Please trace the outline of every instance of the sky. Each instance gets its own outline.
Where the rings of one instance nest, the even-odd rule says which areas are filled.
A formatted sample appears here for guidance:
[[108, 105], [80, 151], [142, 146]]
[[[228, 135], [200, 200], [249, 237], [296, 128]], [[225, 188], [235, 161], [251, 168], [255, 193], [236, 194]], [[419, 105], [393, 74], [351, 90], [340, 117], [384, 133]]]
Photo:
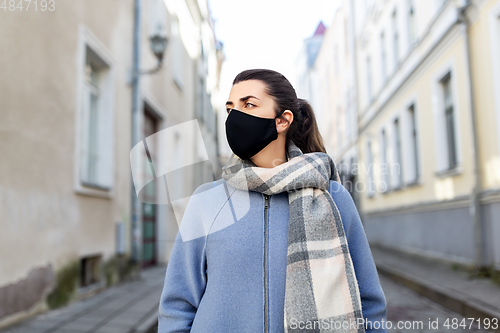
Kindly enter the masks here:
[[231, 80], [242, 70], [252, 68], [268, 68], [276, 70], [282, 73], [293, 83], [295, 74], [293, 64], [301, 48], [303, 39], [311, 37], [321, 19], [327, 28], [333, 19], [334, 14], [338, 4], [337, 0], [230, 0], [208, 0], [215, 23], [215, 32], [218, 39], [223, 42], [226, 59], [223, 69], [221, 84], [227, 79]]
[[320, 21], [327, 27], [332, 23], [339, 0], [208, 0], [214, 22], [214, 28], [216, 36], [224, 45], [224, 51], [226, 58], [222, 68], [220, 81], [221, 97], [219, 105], [223, 105], [229, 94], [232, 81], [237, 74], [245, 69], [258, 68], [267, 68], [275, 70], [283, 74], [294, 85], [295, 79], [294, 63], [301, 49], [303, 40], [313, 35]]

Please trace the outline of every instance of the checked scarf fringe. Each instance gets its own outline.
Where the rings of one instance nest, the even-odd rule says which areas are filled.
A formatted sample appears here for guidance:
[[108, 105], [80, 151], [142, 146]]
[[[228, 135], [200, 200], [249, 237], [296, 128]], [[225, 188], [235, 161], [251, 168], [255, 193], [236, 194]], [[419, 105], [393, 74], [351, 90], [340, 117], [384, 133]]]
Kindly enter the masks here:
[[328, 191], [330, 179], [340, 182], [338, 172], [333, 161], [329, 155], [318, 152], [305, 154], [291, 141], [288, 150], [288, 161], [273, 168], [258, 167], [249, 160], [242, 160], [233, 153], [223, 168], [222, 176], [232, 186], [241, 190], [255, 191], [269, 195], [287, 191], [289, 199], [289, 226], [284, 319], [285, 332], [364, 332], [362, 309], [358, 285], [348, 247], [339, 210]]

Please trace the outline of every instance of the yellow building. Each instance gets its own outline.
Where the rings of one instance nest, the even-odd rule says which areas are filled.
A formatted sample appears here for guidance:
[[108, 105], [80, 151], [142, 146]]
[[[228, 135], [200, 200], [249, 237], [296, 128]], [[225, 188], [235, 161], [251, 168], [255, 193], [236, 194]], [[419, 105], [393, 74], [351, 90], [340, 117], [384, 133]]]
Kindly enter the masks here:
[[500, 269], [500, 21], [500, 0], [459, 1], [411, 0], [370, 1], [354, 0], [355, 11], [357, 70], [358, 79], [359, 177], [360, 181], [356, 186], [361, 195], [362, 217], [370, 242], [400, 250], [467, 264], [494, 265]]

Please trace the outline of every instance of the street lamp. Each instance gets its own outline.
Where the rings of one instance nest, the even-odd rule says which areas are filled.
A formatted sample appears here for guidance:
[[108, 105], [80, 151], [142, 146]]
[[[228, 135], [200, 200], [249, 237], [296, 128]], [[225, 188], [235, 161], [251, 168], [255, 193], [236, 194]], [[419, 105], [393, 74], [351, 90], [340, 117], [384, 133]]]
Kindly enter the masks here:
[[150, 37], [150, 43], [151, 49], [158, 61], [157, 67], [153, 69], [144, 71], [140, 71], [137, 73], [138, 75], [151, 74], [156, 72], [160, 70], [162, 66], [164, 53], [166, 49], [168, 42], [168, 38], [160, 33], [156, 33]]
[[153, 52], [157, 58], [159, 63], [159, 65], [161, 65], [166, 47], [168, 43], [168, 38], [165, 36], [158, 33], [150, 37], [150, 42], [151, 48]]

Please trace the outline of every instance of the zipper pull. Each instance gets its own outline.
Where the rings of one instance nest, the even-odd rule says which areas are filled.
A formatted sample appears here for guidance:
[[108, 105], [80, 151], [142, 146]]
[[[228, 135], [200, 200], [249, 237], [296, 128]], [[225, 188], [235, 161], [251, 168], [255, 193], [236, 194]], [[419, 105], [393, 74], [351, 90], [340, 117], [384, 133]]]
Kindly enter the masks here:
[[265, 208], [268, 208], [269, 203], [268, 205], [269, 195], [265, 194], [264, 193], [265, 203]]

